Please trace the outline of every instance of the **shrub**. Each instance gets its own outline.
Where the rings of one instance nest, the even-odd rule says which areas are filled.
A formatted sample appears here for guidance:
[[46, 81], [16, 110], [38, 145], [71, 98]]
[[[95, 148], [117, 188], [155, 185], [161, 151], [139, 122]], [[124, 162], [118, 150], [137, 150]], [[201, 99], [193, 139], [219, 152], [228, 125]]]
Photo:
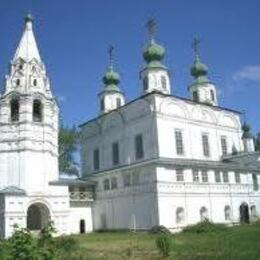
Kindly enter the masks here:
[[155, 234], [160, 233], [167, 234], [171, 234], [171, 233], [165, 226], [161, 225], [160, 226], [156, 226], [152, 227], [152, 230], [151, 228], [150, 232]]
[[183, 229], [183, 232], [198, 233], [207, 233], [220, 232], [225, 231], [228, 229], [226, 225], [222, 224], [216, 224], [211, 222], [207, 219], [204, 220], [194, 225], [192, 225], [188, 226]]
[[171, 245], [172, 240], [171, 236], [166, 234], [161, 234], [163, 235], [158, 236], [156, 240], [156, 245], [161, 254], [166, 257], [170, 255]]

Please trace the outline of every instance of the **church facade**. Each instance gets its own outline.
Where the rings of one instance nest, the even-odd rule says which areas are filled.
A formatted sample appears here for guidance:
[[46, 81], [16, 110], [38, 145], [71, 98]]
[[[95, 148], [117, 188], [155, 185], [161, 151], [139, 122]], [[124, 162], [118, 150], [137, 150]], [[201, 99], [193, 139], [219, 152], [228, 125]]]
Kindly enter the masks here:
[[153, 33], [143, 53], [145, 65], [140, 72], [141, 96], [127, 103], [124, 94], [120, 88], [120, 76], [115, 70], [111, 51], [110, 63], [103, 79], [104, 87], [98, 96], [100, 104], [100, 112], [97, 117], [81, 125], [81, 179], [64, 179], [59, 176], [58, 165], [58, 128], [59, 108], [52, 94], [50, 84], [43, 61], [40, 56], [33, 32], [33, 19], [30, 15], [26, 17], [24, 32], [11, 64], [10, 72], [6, 79], [4, 91], [0, 98], [0, 237], [7, 237], [11, 235], [15, 225], [37, 231], [52, 220], [59, 235], [106, 229], [123, 229], [146, 230], [158, 225], [162, 225], [174, 231], [207, 218], [213, 222], [231, 224], [256, 220], [260, 215], [260, 153], [254, 151], [253, 137], [247, 124], [241, 124], [241, 112], [218, 106], [217, 87], [208, 78], [208, 68], [201, 60], [195, 43], [195, 60], [190, 72], [194, 79], [188, 88], [191, 98], [178, 97], [171, 94], [172, 87], [169, 70], [163, 63], [165, 48], [157, 43]]

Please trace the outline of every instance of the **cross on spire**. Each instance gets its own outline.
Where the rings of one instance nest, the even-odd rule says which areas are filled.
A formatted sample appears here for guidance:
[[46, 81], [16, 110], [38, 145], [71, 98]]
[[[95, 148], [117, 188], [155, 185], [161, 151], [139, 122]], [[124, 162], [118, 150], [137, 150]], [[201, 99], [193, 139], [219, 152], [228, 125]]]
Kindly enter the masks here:
[[151, 18], [152, 19], [149, 19], [146, 25], [146, 26], [148, 30], [149, 36], [151, 41], [154, 40], [156, 32], [157, 27], [155, 19]]
[[108, 49], [109, 59], [109, 64], [112, 68], [114, 64], [114, 53], [115, 49], [114, 45], [110, 45]]
[[192, 43], [192, 48], [194, 51], [196, 57], [200, 56], [199, 55], [199, 46], [201, 41], [200, 40], [198, 37], [195, 37]]

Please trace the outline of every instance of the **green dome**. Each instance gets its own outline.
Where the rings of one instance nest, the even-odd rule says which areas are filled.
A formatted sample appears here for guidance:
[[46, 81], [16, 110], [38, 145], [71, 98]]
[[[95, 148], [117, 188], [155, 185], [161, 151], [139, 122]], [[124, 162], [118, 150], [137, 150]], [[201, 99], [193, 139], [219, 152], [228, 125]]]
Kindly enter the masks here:
[[192, 65], [191, 71], [191, 75], [195, 77], [196, 78], [200, 76], [206, 76], [208, 72], [208, 67], [200, 61], [199, 57], [196, 57], [196, 59], [193, 66]]
[[118, 85], [120, 82], [120, 75], [116, 72], [113, 70], [112, 66], [110, 66], [105, 74], [103, 78], [103, 83], [106, 85]]
[[28, 13], [25, 18], [25, 22], [33, 22], [33, 16], [29, 13]]
[[251, 128], [248, 124], [244, 123], [242, 127], [243, 133], [242, 138], [245, 139], [249, 139], [253, 138], [253, 137], [250, 131], [251, 129]]
[[144, 59], [149, 63], [153, 61], [160, 61], [164, 58], [165, 52], [165, 51], [164, 47], [158, 44], [153, 41], [151, 41], [147, 47], [145, 49], [143, 55]]

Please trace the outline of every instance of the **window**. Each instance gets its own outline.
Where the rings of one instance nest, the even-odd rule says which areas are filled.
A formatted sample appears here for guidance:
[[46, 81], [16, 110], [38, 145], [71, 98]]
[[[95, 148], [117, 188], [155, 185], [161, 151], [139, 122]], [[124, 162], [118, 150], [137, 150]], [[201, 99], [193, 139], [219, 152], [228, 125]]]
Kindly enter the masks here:
[[132, 181], [133, 185], [138, 185], [140, 183], [139, 176], [139, 172], [133, 172], [132, 177]]
[[11, 109], [10, 113], [11, 119], [12, 122], [16, 122], [19, 121], [19, 100], [17, 99], [13, 99], [12, 101], [11, 99], [10, 106], [10, 111]]
[[103, 182], [103, 186], [104, 190], [109, 190], [110, 188], [110, 186], [109, 179], [105, 179]]
[[184, 176], [183, 169], [176, 169], [176, 181], [180, 182], [184, 181]]
[[235, 174], [235, 181], [236, 183], [240, 183], [241, 182], [240, 173], [238, 172], [233, 173]]
[[215, 182], [220, 183], [221, 181], [221, 176], [219, 171], [215, 171]]
[[102, 111], [104, 111], [104, 106], [105, 108], [104, 103], [104, 98], [101, 98], [100, 105], [101, 112]]
[[252, 220], [257, 220], [257, 216], [258, 218], [257, 214], [256, 207], [257, 206], [253, 205], [250, 207], [251, 215]]
[[16, 82], [16, 86], [20, 86], [20, 79], [17, 79]]
[[165, 76], [161, 76], [161, 85], [163, 89], [166, 89], [167, 85], [166, 78]]
[[194, 91], [193, 94], [193, 100], [196, 102], [200, 101], [199, 100], [198, 92], [196, 91]]
[[256, 174], [252, 174], [253, 182], [253, 187], [254, 191], [258, 191], [259, 187], [258, 183], [257, 176]]
[[135, 158], [138, 159], [142, 159], [144, 157], [143, 144], [143, 139], [141, 134], [140, 134], [136, 136], [135, 139]]
[[199, 173], [197, 169], [194, 169], [193, 172], [193, 182], [199, 182]]
[[93, 162], [94, 170], [99, 170], [100, 166], [100, 162], [99, 149], [95, 149], [93, 153]]
[[123, 181], [124, 187], [129, 187], [131, 184], [131, 175], [129, 174], [124, 174], [123, 177]]
[[231, 219], [231, 210], [230, 206], [225, 206], [224, 211], [225, 219], [226, 221], [230, 221]]
[[225, 136], [221, 136], [221, 143], [222, 155], [227, 155], [227, 141]]
[[184, 210], [182, 207], [178, 207], [176, 211], [176, 223], [179, 224], [183, 223], [185, 219]]
[[209, 140], [208, 136], [207, 134], [203, 134], [202, 137], [203, 153], [205, 157], [209, 157], [210, 155]]
[[215, 95], [213, 90], [210, 90], [211, 100], [214, 101], [215, 101]]
[[118, 165], [119, 163], [119, 146], [118, 142], [114, 142], [112, 145], [112, 157], [113, 165]]
[[118, 109], [121, 105], [121, 100], [118, 96], [118, 98], [116, 98], [116, 106]]
[[33, 86], [37, 86], [37, 79], [34, 79], [33, 82]]
[[21, 70], [23, 69], [23, 65], [21, 63], [19, 66], [20, 71]]
[[33, 103], [33, 121], [36, 122], [41, 122], [42, 120], [42, 105], [40, 100], [34, 100]]
[[149, 78], [145, 77], [144, 76], [143, 83], [144, 90], [147, 90], [148, 88], [148, 79]]
[[202, 182], [208, 182], [208, 174], [206, 170], [204, 170], [201, 172], [202, 178]]
[[112, 177], [111, 180], [111, 189], [117, 189], [117, 178], [116, 177]]
[[203, 221], [207, 219], [208, 219], [208, 211], [206, 207], [202, 207], [200, 210], [200, 217], [201, 221]]
[[175, 139], [176, 149], [176, 153], [179, 155], [183, 155], [184, 153], [183, 143], [182, 132], [181, 130], [175, 130]]
[[229, 176], [227, 171], [224, 171], [223, 174], [223, 181], [224, 183], [228, 183], [229, 181]]

